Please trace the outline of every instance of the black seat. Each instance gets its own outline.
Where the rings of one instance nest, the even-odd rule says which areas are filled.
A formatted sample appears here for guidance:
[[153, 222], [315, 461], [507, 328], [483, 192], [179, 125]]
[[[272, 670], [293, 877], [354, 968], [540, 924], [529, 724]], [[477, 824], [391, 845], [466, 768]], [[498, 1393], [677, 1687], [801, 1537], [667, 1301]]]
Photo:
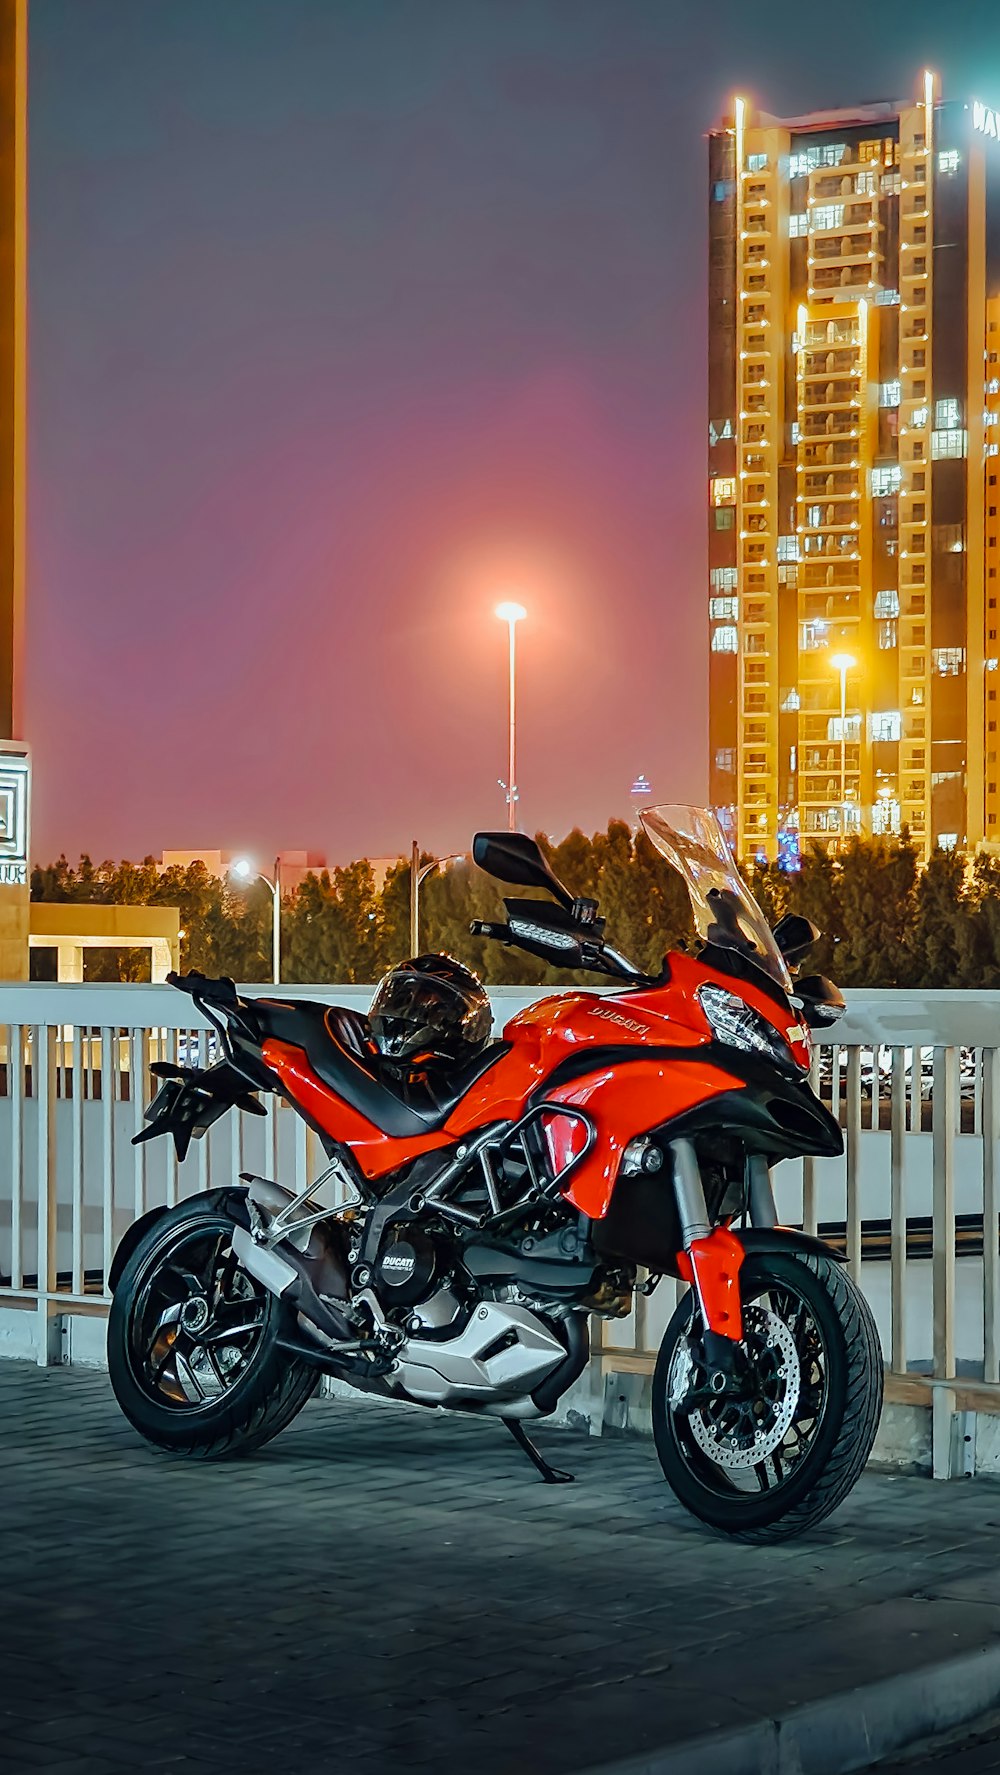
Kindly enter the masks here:
[[263, 1039], [270, 1037], [303, 1049], [315, 1074], [370, 1122], [392, 1137], [402, 1138], [431, 1132], [445, 1121], [466, 1090], [509, 1046], [501, 1041], [491, 1043], [467, 1065], [448, 1072], [440, 1082], [395, 1080], [382, 1066], [381, 1057], [372, 1043], [367, 1019], [353, 1010], [306, 1000], [283, 1001], [256, 998], [253, 1003]]

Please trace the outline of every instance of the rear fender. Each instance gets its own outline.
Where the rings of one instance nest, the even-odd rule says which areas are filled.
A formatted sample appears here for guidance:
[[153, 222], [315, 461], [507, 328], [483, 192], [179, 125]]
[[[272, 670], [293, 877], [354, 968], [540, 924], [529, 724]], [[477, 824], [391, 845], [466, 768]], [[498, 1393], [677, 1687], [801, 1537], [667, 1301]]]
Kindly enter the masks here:
[[[114, 1295], [121, 1276], [131, 1257], [146, 1234], [156, 1223], [174, 1210], [164, 1204], [150, 1209], [133, 1221], [123, 1234], [115, 1251], [108, 1275], [108, 1289]], [[245, 1205], [247, 1190], [230, 1186], [202, 1193], [184, 1200], [178, 1207], [188, 1208], [195, 1204], [214, 1211], [221, 1210], [229, 1215], [237, 1225], [247, 1226], [249, 1221]]]

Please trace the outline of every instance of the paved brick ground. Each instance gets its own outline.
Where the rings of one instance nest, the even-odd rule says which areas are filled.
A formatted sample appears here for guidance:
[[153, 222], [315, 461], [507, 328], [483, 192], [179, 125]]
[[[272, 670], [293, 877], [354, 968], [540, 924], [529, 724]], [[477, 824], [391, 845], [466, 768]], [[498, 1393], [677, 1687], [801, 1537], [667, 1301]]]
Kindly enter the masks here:
[[923, 1658], [935, 1650], [923, 1630], [955, 1647], [1000, 1615], [1000, 1488], [986, 1480], [937, 1488], [927, 1481], [868, 1475], [833, 1521], [808, 1540], [773, 1549], [736, 1547], [708, 1536], [681, 1511], [660, 1479], [651, 1444], [541, 1431], [541, 1441], [579, 1475], [576, 1487], [545, 1488], [498, 1425], [363, 1403], [314, 1402], [284, 1436], [247, 1462], [201, 1468], [151, 1452], [120, 1418], [104, 1375], [0, 1362], [0, 1770], [91, 1775], [151, 1770], [374, 1774], [420, 1770], [469, 1775], [570, 1775], [688, 1736], [699, 1728], [726, 1729], [879, 1673], [881, 1652], [908, 1638]]

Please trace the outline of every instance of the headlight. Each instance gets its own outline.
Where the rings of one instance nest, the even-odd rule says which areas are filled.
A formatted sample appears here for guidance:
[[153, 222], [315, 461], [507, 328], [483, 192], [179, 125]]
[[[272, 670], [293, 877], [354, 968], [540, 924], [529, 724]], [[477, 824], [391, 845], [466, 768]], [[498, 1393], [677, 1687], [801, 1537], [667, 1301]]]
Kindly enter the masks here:
[[736, 995], [717, 985], [706, 983], [699, 988], [696, 995], [716, 1039], [735, 1048], [764, 1055], [784, 1070], [801, 1074], [804, 1070], [773, 1025]]

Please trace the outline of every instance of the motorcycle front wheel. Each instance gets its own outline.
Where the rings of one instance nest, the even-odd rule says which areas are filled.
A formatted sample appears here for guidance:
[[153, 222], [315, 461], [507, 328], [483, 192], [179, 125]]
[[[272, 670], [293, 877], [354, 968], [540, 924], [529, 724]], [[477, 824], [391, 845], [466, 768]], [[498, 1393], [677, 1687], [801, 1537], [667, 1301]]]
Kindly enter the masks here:
[[718, 1396], [712, 1392], [693, 1291], [689, 1290], [673, 1315], [660, 1348], [653, 1379], [652, 1418], [656, 1448], [665, 1477], [681, 1503], [698, 1518], [724, 1534], [745, 1541], [780, 1540], [802, 1533], [830, 1514], [850, 1492], [867, 1462], [878, 1426], [883, 1391], [883, 1364], [877, 1331], [865, 1299], [842, 1266], [824, 1256], [774, 1252], [746, 1256], [740, 1274], [745, 1336], [737, 1351], [738, 1384]]
[[143, 1235], [119, 1278], [108, 1319], [108, 1368], [113, 1391], [126, 1418], [145, 1440], [161, 1449], [203, 1459], [222, 1459], [257, 1449], [287, 1426], [315, 1390], [319, 1372], [282, 1348], [278, 1340], [288, 1308], [238, 1266], [231, 1245], [233, 1224], [223, 1212], [194, 1198], [166, 1212]]

